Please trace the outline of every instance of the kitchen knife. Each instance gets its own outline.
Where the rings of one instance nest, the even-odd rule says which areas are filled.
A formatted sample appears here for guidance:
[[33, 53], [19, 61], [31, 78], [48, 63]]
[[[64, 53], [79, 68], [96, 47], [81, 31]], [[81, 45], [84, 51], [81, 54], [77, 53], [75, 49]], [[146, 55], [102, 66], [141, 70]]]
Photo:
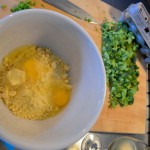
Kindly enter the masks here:
[[45, 2], [61, 10], [63, 10], [63, 11], [68, 13], [78, 18], [86, 21], [90, 23], [97, 24], [98, 24], [91, 15], [86, 12], [85, 11], [74, 4], [70, 2], [67, 0], [42, 0]]

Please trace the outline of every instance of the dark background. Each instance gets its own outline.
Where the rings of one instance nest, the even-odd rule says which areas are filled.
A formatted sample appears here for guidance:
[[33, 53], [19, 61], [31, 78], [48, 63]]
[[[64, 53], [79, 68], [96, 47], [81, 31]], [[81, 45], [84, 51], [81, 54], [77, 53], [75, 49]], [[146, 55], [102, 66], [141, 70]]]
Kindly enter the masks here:
[[142, 2], [150, 14], [150, 0], [140, 0], [142, 1], [138, 0], [101, 0], [116, 8], [122, 11], [126, 9], [130, 4], [135, 3]]

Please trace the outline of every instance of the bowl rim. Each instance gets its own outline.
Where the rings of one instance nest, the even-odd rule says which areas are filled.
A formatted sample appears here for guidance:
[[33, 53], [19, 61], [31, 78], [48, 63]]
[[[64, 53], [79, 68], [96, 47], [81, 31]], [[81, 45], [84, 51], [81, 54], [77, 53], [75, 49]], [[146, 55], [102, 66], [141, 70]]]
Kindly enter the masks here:
[[[99, 59], [99, 64], [101, 64], [103, 76], [104, 76], [103, 89], [104, 92], [102, 98], [101, 96], [102, 102], [101, 100], [101, 105], [99, 105], [97, 113], [93, 117], [82, 131], [76, 134], [73, 138], [67, 139], [67, 143], [65, 143], [62, 145], [56, 145], [56, 148], [52, 149], [59, 150], [63, 148], [67, 147], [72, 144], [75, 143], [83, 137], [90, 129], [94, 124], [98, 118], [98, 117], [102, 110], [102, 108], [104, 104], [106, 92], [106, 76], [104, 64], [102, 58], [98, 49], [92, 38], [90, 36], [85, 29], [76, 22], [70, 18], [62, 14], [51, 10], [45, 9], [34, 8], [32, 9], [22, 10], [8, 15], [0, 19], [0, 28], [8, 22], [11, 17], [11, 19], [13, 18], [24, 15], [25, 14], [36, 13], [40, 13], [53, 14], [57, 16], [61, 17], [80, 30], [87, 38], [92, 44], [94, 48], [93, 50], [95, 51]], [[32, 149], [41, 150], [41, 146], [40, 148], [39, 145], [32, 145], [25, 143], [24, 143], [21, 141], [19, 141], [10, 137], [6, 132], [0, 131], [0, 133], [2, 140], [7, 141], [11, 144], [12, 144], [17, 147], [20, 148], [28, 149]], [[44, 150], [47, 150], [51, 147], [47, 147], [45, 146], [44, 148], [42, 147]]]

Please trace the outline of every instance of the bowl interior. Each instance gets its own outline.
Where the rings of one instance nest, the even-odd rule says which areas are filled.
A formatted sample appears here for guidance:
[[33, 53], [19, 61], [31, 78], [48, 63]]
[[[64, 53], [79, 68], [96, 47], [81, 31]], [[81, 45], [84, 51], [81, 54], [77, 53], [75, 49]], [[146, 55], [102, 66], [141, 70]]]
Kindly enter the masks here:
[[71, 100], [65, 109], [57, 116], [43, 121], [33, 121], [20, 119], [11, 114], [0, 100], [0, 108], [1, 112], [0, 119], [0, 136], [4, 139], [15, 145], [15, 146], [27, 149], [34, 149], [39, 150], [44, 149], [61, 149], [75, 142], [87, 132], [93, 124], [98, 116], [103, 104], [105, 93], [105, 73], [102, 60], [95, 45], [89, 36], [81, 27], [71, 20], [57, 13], [46, 10], [27, 10], [15, 13], [5, 18], [0, 21], [0, 60], [11, 50], [19, 46], [33, 44], [51, 48], [53, 52], [61, 57], [71, 68], [70, 73], [72, 85], [73, 86]]

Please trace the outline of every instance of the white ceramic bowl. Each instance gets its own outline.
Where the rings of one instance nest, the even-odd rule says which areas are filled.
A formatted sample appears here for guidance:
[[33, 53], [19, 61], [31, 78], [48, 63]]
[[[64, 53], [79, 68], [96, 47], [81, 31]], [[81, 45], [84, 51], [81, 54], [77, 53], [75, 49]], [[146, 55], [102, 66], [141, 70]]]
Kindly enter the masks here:
[[59, 150], [69, 146], [85, 135], [90, 129], [95, 122], [103, 106], [105, 94], [105, 71], [102, 59], [96, 46], [90, 37], [85, 31], [85, 30], [72, 20], [58, 13], [46, 10], [38, 9], [31, 9], [14, 13], [0, 20], [0, 60], [2, 60], [3, 56], [13, 49], [19, 46], [33, 44], [49, 47], [67, 63], [71, 66], [70, 76], [71, 74], [73, 89], [71, 99], [65, 110], [55, 117], [42, 121], [31, 121], [18, 118], [11, 114], [0, 100], [0, 138], [4, 139], [19, 148], [29, 150], [31, 149], [36, 150]]

